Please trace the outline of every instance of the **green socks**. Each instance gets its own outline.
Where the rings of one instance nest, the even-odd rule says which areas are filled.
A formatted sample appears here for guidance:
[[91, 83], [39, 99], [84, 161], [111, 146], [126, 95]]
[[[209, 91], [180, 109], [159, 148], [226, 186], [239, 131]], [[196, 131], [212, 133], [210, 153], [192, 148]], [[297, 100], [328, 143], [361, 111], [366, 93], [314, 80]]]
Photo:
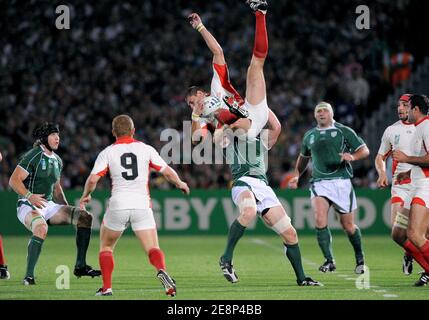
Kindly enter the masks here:
[[242, 226], [236, 219], [232, 224], [229, 230], [227, 244], [225, 251], [222, 257], [223, 262], [224, 261], [228, 261], [228, 262], [232, 261], [233, 253], [234, 250], [236, 245], [239, 240], [243, 235], [246, 228], [246, 227]]
[[86, 255], [90, 240], [91, 233], [91, 229], [90, 228], [86, 228], [78, 227], [77, 229], [76, 236], [77, 256], [76, 263], [76, 267], [81, 268], [85, 266], [86, 264]]
[[297, 280], [299, 283], [305, 280], [305, 276], [302, 264], [302, 262], [300, 250], [298, 243], [297, 243], [293, 245], [284, 244], [285, 248], [285, 253], [291, 264], [293, 268], [297, 278]]
[[332, 246], [332, 237], [330, 231], [328, 227], [327, 227], [320, 229], [316, 228], [317, 234], [317, 240], [320, 248], [321, 248], [323, 255], [325, 259], [331, 262], [334, 260]]
[[44, 240], [36, 236], [32, 236], [28, 244], [27, 266], [26, 277], [30, 277], [34, 278], [34, 270], [39, 257]]
[[362, 250], [361, 237], [361, 233], [359, 228], [357, 226], [355, 230], [355, 231], [352, 235], [348, 235], [350, 243], [352, 244], [355, 253], [356, 261], [357, 262], [359, 262], [364, 260], [364, 255]]

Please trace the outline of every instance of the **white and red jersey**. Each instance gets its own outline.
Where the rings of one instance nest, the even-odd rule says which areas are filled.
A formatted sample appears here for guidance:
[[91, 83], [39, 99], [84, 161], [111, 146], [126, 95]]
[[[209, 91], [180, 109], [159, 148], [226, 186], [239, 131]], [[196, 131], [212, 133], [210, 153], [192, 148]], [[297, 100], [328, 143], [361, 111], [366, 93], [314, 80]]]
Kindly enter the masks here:
[[112, 182], [112, 192], [109, 204], [109, 210], [139, 209], [147, 209], [151, 207], [149, 188], [149, 174], [151, 169], [161, 172], [167, 167], [166, 163], [154, 148], [142, 142], [136, 140], [131, 137], [121, 137], [113, 144], [104, 149], [98, 156], [96, 160], [91, 174], [103, 176], [109, 172]]
[[[228, 68], [226, 64], [220, 64], [212, 63], [213, 71], [213, 75], [211, 83], [210, 94], [211, 96], [215, 96], [221, 100], [225, 96], [229, 96], [233, 95], [236, 101], [238, 101], [241, 103], [245, 103], [242, 97], [232, 85], [230, 81]], [[213, 119], [200, 118], [200, 123], [201, 127], [212, 125], [215, 129], [222, 125], [219, 125], [217, 120], [213, 118]]]
[[[412, 155], [415, 156], [420, 157], [424, 156], [428, 154], [429, 146], [429, 116], [427, 116], [415, 123], [415, 131], [414, 136], [412, 142], [412, 151], [413, 149]], [[411, 175], [412, 180], [416, 179], [416, 180], [424, 178], [429, 178], [429, 167], [413, 166], [412, 170]]]
[[[386, 128], [383, 134], [378, 154], [382, 155], [385, 159], [395, 150], [399, 150], [403, 152], [408, 155], [413, 154], [412, 145], [412, 140], [414, 136], [415, 128], [414, 124], [413, 124], [400, 120]], [[396, 178], [398, 174], [402, 172], [406, 172], [412, 169], [413, 165], [406, 163], [399, 163], [395, 160], [393, 160], [392, 168], [393, 184], [395, 184]], [[410, 183], [411, 181], [404, 180], [400, 184]]]

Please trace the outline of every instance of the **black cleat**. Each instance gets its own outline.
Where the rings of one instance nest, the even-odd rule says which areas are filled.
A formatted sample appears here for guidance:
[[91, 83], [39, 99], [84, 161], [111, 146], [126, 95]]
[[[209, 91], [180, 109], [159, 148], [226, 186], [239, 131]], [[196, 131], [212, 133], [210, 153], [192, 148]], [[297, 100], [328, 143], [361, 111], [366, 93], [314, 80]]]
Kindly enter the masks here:
[[23, 284], [27, 286], [31, 285], [35, 285], [36, 284], [34, 278], [32, 277], [25, 277], [23, 280]]
[[6, 265], [0, 265], [0, 279], [10, 279], [10, 274], [8, 270]]
[[332, 272], [336, 270], [336, 266], [334, 261], [332, 261], [326, 260], [323, 264], [323, 265], [319, 267], [319, 271], [320, 271], [324, 273], [328, 272]]
[[302, 281], [301, 282], [297, 280], [298, 287], [299, 286], [323, 286], [323, 284], [310, 278], [311, 277], [307, 277]]
[[420, 278], [417, 282], [415, 282], [414, 286], [418, 287], [425, 286], [429, 283], [429, 273], [422, 272]]
[[101, 271], [99, 270], [94, 270], [91, 266], [87, 265], [85, 267], [79, 268], [75, 267], [74, 271], [74, 275], [79, 278], [83, 276], [97, 277], [101, 275]]
[[413, 260], [412, 256], [410, 256], [406, 254], [404, 254], [402, 265], [402, 270], [405, 275], [411, 275], [413, 270]]
[[356, 265], [355, 270], [354, 269], [355, 274], [361, 274], [365, 273], [366, 267], [364, 261], [365, 260], [360, 260], [362, 261], [357, 261]]
[[220, 266], [224, 276], [229, 282], [234, 283], [238, 282], [238, 277], [233, 267], [232, 261], [223, 261], [222, 256], [219, 261], [219, 266]]
[[157, 276], [160, 280], [164, 287], [166, 294], [172, 297], [175, 297], [177, 292], [175, 280], [170, 277], [165, 271], [161, 269], [161, 270], [158, 271]]
[[103, 290], [103, 288], [99, 288], [101, 289], [98, 289], [95, 295], [96, 296], [112, 296], [113, 294], [112, 289], [110, 288]]
[[268, 6], [267, 1], [263, 0], [246, 0], [246, 4], [251, 8], [251, 10], [255, 12], [259, 10], [260, 11], [265, 14], [267, 12]]
[[240, 105], [238, 101], [232, 96], [224, 96], [222, 99], [224, 103], [228, 106], [230, 112], [240, 118], [248, 118], [249, 114], [248, 110], [242, 105]]

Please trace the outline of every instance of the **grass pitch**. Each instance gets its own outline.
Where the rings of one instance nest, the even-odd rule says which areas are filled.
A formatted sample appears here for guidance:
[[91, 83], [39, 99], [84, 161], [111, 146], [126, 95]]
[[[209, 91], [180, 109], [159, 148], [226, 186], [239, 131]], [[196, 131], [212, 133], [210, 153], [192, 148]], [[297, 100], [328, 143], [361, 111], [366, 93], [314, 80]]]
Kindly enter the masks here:
[[[237, 284], [229, 284], [223, 277], [218, 265], [218, 259], [223, 251], [226, 236], [160, 236], [160, 244], [166, 255], [167, 267], [168, 271], [177, 282], [178, 293], [175, 299], [186, 300], [241, 300], [245, 299], [272, 300], [288, 299], [307, 300], [333, 299], [338, 300], [358, 300], [427, 299], [429, 288], [423, 287], [416, 288], [412, 286], [419, 276], [420, 267], [415, 263], [413, 275], [407, 276], [403, 275], [401, 270], [402, 252], [387, 236], [364, 236], [363, 240], [368, 268], [369, 289], [357, 289], [354, 271], [354, 257], [346, 235], [334, 235], [334, 251], [337, 264], [337, 271], [329, 274], [322, 274], [317, 270], [323, 259], [314, 236], [300, 236], [300, 245], [306, 274], [322, 282], [324, 287], [298, 287], [290, 264], [283, 252], [283, 245], [277, 236], [261, 236], [245, 235], [238, 245], [234, 259], [234, 264], [240, 280]], [[113, 275], [113, 285], [114, 297], [95, 297], [94, 293], [101, 285], [101, 278], [77, 278], [72, 275], [76, 250], [73, 236], [47, 236], [36, 270], [36, 286], [27, 287], [21, 284], [25, 272], [26, 250], [28, 237], [4, 237], [4, 243], [11, 279], [7, 280], [0, 280], [0, 299], [132, 299], [157, 300], [172, 299], [165, 295], [154, 269], [149, 263], [136, 238], [125, 235], [118, 243], [115, 254], [115, 269]], [[60, 264], [70, 267], [70, 288], [61, 290], [56, 287], [57, 278], [61, 275], [55, 271]], [[94, 235], [88, 253], [87, 263], [98, 268], [98, 236]]]

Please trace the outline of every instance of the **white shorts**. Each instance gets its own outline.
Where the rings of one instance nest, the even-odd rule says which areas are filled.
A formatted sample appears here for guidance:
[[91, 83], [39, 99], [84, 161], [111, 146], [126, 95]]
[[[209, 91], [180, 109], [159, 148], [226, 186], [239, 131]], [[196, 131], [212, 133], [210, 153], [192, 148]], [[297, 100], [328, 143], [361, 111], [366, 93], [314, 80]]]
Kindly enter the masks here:
[[408, 208], [410, 207], [412, 191], [412, 186], [411, 182], [406, 184], [400, 184], [392, 185], [391, 192], [391, 204], [400, 203], [403, 207]]
[[107, 209], [106, 213], [103, 219], [103, 224], [109, 229], [115, 231], [124, 231], [130, 224], [133, 231], [137, 231], [151, 229], [156, 229], [156, 224], [154, 218], [152, 209], [135, 209], [115, 210], [111, 210]]
[[410, 209], [411, 205], [415, 204], [419, 204], [426, 207], [427, 208], [429, 208], [429, 179], [427, 178], [419, 178], [421, 179], [416, 179], [412, 181], [412, 186], [410, 199], [411, 199], [407, 207], [405, 204], [403, 208]]
[[265, 126], [268, 120], [268, 108], [267, 101], [266, 96], [259, 104], [255, 105], [250, 104], [246, 98], [245, 105], [249, 113], [249, 119], [252, 121], [251, 126], [247, 133], [247, 137], [252, 140], [256, 138], [260, 133]]
[[311, 183], [310, 189], [311, 195], [311, 200], [315, 197], [323, 197], [329, 200], [337, 211], [340, 213], [349, 213], [356, 209], [357, 209], [356, 196], [350, 179], [333, 179], [331, 180], [324, 180], [318, 181]]
[[27, 214], [34, 210], [35, 210], [41, 214], [45, 221], [47, 221], [55, 215], [64, 205], [57, 204], [53, 201], [49, 201], [44, 208], [40, 209], [33, 206], [27, 201], [20, 201], [21, 205], [17, 207], [17, 215], [20, 222], [25, 225], [25, 218]]
[[256, 200], [257, 208], [257, 213], [261, 214], [267, 209], [278, 206], [282, 206], [276, 195], [270, 186], [269, 186], [263, 181], [259, 179], [250, 177], [243, 177], [238, 180], [238, 186], [234, 186], [231, 190], [233, 203], [238, 206], [238, 201], [240, 194], [244, 191], [251, 190], [255, 196]]

